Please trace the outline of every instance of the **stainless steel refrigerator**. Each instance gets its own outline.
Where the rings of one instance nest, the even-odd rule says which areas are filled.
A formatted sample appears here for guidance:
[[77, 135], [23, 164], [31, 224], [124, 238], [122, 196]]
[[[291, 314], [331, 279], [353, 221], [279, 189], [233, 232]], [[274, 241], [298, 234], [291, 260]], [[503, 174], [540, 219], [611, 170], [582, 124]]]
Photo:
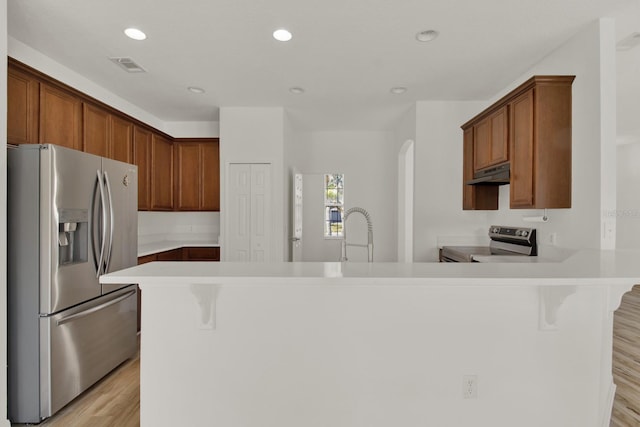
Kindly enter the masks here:
[[135, 285], [99, 285], [99, 275], [132, 266], [137, 263], [137, 167], [132, 165], [53, 145], [30, 145], [8, 150], [8, 409], [10, 421], [18, 423], [37, 423], [52, 415], [136, 352], [137, 289]]

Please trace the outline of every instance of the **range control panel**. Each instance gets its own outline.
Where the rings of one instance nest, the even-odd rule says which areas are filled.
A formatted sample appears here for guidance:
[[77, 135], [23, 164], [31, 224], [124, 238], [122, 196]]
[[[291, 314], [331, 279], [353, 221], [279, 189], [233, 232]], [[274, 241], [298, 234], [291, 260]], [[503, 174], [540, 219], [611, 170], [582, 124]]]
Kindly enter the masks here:
[[530, 242], [533, 238], [535, 241], [535, 229], [531, 228], [519, 227], [512, 227], [498, 226], [492, 225], [489, 230], [489, 235], [492, 240], [501, 241], [510, 241], [517, 240]]

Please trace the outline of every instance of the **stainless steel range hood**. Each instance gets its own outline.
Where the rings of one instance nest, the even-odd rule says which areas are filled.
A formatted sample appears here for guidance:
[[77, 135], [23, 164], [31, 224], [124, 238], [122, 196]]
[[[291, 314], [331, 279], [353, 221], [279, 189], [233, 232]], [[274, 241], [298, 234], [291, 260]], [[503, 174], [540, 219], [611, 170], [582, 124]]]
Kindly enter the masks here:
[[474, 175], [474, 179], [470, 180], [465, 183], [467, 185], [502, 185], [510, 183], [510, 165], [508, 162], [503, 164], [490, 168], [475, 172]]

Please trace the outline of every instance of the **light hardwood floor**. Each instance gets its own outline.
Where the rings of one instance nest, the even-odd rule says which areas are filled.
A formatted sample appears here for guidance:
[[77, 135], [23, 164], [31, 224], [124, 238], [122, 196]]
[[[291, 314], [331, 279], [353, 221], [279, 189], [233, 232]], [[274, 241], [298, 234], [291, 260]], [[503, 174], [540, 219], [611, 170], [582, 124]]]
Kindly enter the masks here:
[[[140, 414], [139, 355], [139, 350], [135, 357], [125, 362], [100, 381], [53, 416], [37, 426], [50, 427], [134, 427], [140, 426]], [[23, 424], [12, 424], [12, 426], [26, 426]]]
[[617, 386], [610, 425], [612, 427], [627, 427], [640, 425], [640, 286], [634, 286], [631, 292], [624, 295], [621, 305], [614, 315], [613, 340], [613, 373], [614, 381]]

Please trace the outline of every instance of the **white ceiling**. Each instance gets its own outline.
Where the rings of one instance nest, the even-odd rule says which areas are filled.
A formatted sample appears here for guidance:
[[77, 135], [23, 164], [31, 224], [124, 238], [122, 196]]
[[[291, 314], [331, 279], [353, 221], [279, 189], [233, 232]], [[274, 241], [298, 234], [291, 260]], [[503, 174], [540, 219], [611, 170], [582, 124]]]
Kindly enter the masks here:
[[[427, 0], [186, 0], [8, 0], [8, 34], [164, 121], [217, 121], [219, 106], [284, 106], [299, 129], [389, 129], [416, 100], [483, 100], [493, 96], [539, 60], [592, 21], [631, 0]], [[149, 72], [141, 74], [127, 74], [107, 59], [113, 56], [129, 56]], [[415, 41], [416, 32], [429, 29], [440, 31], [440, 38], [428, 44]], [[129, 25], [144, 30], [149, 38], [141, 42], [130, 40], [122, 32]], [[289, 43], [276, 42], [270, 34], [279, 27], [287, 27], [295, 36]], [[187, 92], [187, 86], [200, 86], [207, 91], [203, 96]], [[407, 93], [395, 96], [388, 91], [395, 86], [407, 86]], [[303, 95], [291, 94], [288, 89], [295, 85], [306, 89]]]

